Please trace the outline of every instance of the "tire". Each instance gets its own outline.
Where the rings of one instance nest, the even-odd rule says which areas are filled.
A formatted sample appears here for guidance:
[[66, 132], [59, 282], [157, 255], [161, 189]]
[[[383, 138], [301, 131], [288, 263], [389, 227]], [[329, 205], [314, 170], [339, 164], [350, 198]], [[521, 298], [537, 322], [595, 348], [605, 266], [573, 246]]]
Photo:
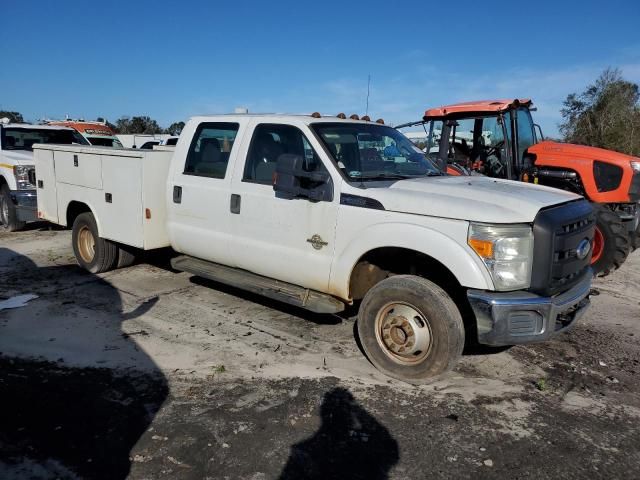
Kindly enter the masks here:
[[117, 264], [116, 268], [124, 268], [130, 266], [135, 262], [136, 258], [135, 251], [129, 247], [118, 245], [118, 252], [117, 256], [118, 256]]
[[640, 224], [635, 231], [630, 236], [631, 251], [635, 251], [636, 249], [640, 248]]
[[604, 277], [622, 265], [626, 259], [631, 249], [631, 245], [628, 232], [623, 223], [618, 216], [605, 205], [601, 204], [592, 204], [596, 217], [596, 230], [592, 255], [592, 266], [595, 276]]
[[413, 384], [425, 383], [453, 368], [461, 356], [465, 341], [465, 333], [462, 317], [456, 305], [446, 292], [430, 281], [420, 277], [408, 275], [399, 275], [390, 277], [380, 282], [369, 290], [362, 301], [358, 315], [357, 325], [359, 338], [363, 349], [370, 362], [379, 370], [389, 376]]
[[13, 232], [24, 228], [26, 223], [17, 219], [17, 214], [15, 206], [10, 196], [10, 189], [5, 183], [0, 189], [0, 229], [7, 232]]
[[118, 261], [118, 248], [116, 244], [110, 241], [99, 237], [97, 226], [93, 214], [88, 212], [78, 215], [73, 223], [72, 234], [72, 244], [75, 256], [79, 265], [92, 273], [102, 273], [113, 269], [116, 265]]

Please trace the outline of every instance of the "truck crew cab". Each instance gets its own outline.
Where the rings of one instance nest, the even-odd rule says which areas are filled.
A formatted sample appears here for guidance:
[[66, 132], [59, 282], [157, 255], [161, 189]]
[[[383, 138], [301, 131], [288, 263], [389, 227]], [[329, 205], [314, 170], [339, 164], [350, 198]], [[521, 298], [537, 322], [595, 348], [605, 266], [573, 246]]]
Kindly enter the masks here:
[[174, 152], [41, 145], [36, 148], [39, 217], [73, 228], [72, 243], [78, 263], [95, 274], [129, 263], [137, 250], [170, 246], [182, 255], [172, 260], [174, 268], [235, 286], [321, 313], [336, 313], [353, 303], [359, 305], [357, 327], [364, 351], [371, 362], [385, 374], [416, 384], [451, 369], [460, 357], [466, 339], [490, 345], [507, 345], [545, 340], [572, 326], [587, 308], [591, 281], [590, 254], [595, 222], [590, 204], [574, 193], [499, 179], [445, 176], [401, 132], [380, 123], [343, 117], [238, 114], [195, 117], [186, 124]]
[[15, 231], [24, 227], [25, 223], [36, 219], [36, 182], [33, 155], [33, 145], [39, 143], [74, 144], [89, 144], [74, 129], [57, 126], [51, 126], [9, 123], [9, 119], [0, 119], [0, 229], [7, 231]]

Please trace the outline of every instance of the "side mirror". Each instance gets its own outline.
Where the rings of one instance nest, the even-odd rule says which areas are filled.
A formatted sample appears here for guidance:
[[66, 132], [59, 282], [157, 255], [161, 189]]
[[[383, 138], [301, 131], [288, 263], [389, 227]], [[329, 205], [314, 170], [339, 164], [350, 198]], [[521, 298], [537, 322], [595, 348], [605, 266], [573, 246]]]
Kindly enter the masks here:
[[325, 171], [321, 171], [309, 172], [304, 170], [304, 159], [301, 155], [287, 154], [283, 154], [278, 157], [276, 168], [274, 175], [273, 188], [280, 198], [292, 199], [299, 198], [306, 198], [313, 201], [333, 201], [333, 189], [330, 175]]

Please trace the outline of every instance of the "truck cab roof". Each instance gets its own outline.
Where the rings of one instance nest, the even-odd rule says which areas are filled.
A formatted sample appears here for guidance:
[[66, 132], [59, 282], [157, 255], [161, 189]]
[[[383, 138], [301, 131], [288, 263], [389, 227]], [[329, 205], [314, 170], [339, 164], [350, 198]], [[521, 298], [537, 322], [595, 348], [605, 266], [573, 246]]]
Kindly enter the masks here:
[[71, 128], [63, 126], [43, 125], [33, 124], [19, 123], [15, 123], [1, 124], [0, 122], [0, 127], [5, 128], [19, 128], [30, 129], [55, 130], [74, 130]]
[[343, 123], [366, 124], [382, 124], [377, 121], [358, 120], [331, 115], [327, 115], [311, 114], [312, 115], [300, 114], [268, 113], [259, 113], [245, 114], [231, 113], [229, 114], [203, 115], [192, 116], [190, 120], [200, 122], [229, 121], [252, 118], [258, 118], [264, 121], [272, 121], [278, 123], [288, 123], [294, 121], [301, 122], [306, 124], [321, 123], [334, 123], [338, 122]]

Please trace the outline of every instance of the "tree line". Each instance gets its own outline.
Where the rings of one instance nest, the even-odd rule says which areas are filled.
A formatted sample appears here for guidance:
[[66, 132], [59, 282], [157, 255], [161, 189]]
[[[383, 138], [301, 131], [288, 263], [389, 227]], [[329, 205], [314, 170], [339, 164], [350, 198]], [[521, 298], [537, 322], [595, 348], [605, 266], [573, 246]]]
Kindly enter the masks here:
[[613, 150], [635, 156], [640, 156], [640, 93], [638, 85], [623, 78], [621, 70], [608, 68], [597, 79], [582, 92], [569, 94], [564, 102], [561, 112], [564, 121], [560, 124], [560, 130], [566, 142], [581, 144]]

